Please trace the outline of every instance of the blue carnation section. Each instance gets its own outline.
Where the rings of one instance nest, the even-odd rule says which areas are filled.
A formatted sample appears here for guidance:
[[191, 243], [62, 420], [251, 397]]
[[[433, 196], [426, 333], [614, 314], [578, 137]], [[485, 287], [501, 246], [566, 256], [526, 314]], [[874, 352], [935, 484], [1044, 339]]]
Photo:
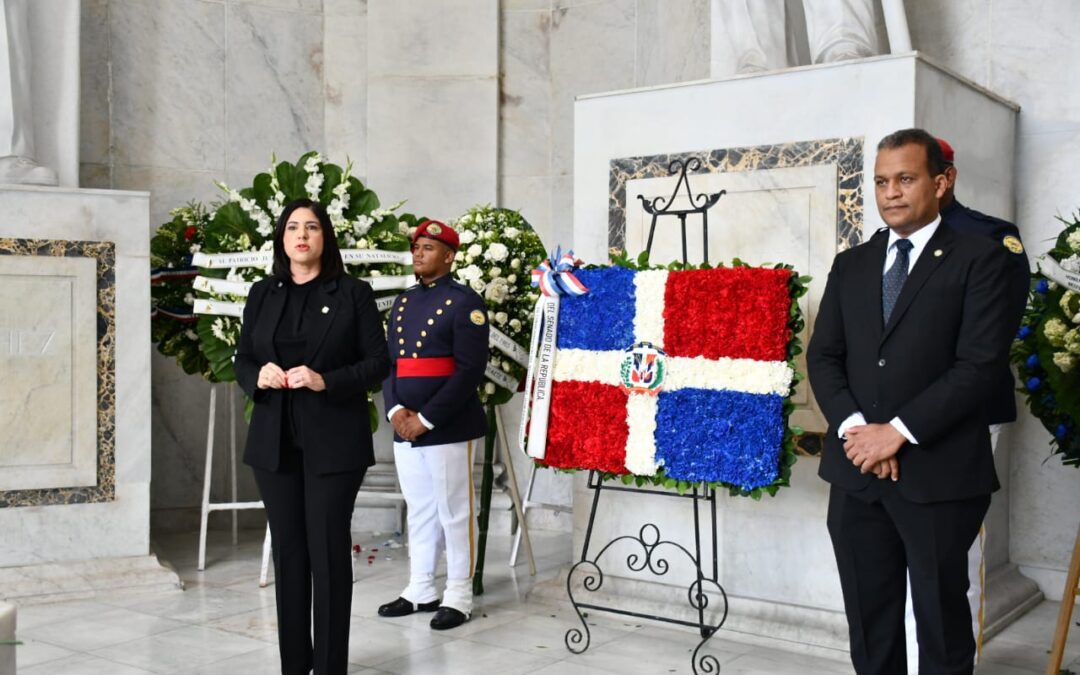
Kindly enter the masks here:
[[576, 270], [575, 275], [590, 291], [579, 297], [563, 296], [560, 304], [557, 343], [558, 348], [605, 351], [622, 350], [634, 343], [635, 292], [634, 271], [615, 266], [610, 268]]
[[683, 389], [659, 394], [655, 439], [657, 448], [656, 459], [660, 462], [667, 477], [689, 481], [720, 481], [749, 490], [771, 484], [778, 476], [778, 459], [784, 433], [783, 420], [783, 397], [776, 395], [760, 395], [729, 391]]

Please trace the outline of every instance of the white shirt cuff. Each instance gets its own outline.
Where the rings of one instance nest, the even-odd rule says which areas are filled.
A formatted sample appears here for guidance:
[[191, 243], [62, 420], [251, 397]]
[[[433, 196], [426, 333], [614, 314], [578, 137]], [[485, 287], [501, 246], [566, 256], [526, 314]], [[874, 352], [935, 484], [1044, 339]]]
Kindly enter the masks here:
[[417, 412], [417, 415], [422, 424], [429, 430], [433, 430], [436, 426], [430, 422], [421, 414]]
[[898, 416], [889, 421], [891, 425], [895, 428], [906, 438], [908, 442], [914, 445], [919, 443], [914, 436]]
[[387, 417], [388, 421], [392, 421], [394, 414], [405, 407], [399, 404], [391, 408], [387, 413]]
[[845, 438], [846, 432], [850, 427], [865, 425], [866, 421], [864, 416], [861, 411], [857, 411], [853, 413], [841, 423], [838, 429], [838, 435], [841, 439]]

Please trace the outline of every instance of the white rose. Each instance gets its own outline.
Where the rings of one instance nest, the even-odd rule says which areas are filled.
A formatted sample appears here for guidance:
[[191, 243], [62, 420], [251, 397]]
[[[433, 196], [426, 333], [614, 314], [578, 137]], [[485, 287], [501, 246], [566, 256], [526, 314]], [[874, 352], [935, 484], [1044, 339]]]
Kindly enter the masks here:
[[507, 361], [503, 361], [501, 365], [502, 369], [506, 372], [510, 372], [512, 367], [510, 363]]
[[521, 268], [521, 263], [520, 259], [516, 258], [515, 258], [511, 261], [510, 265], [511, 269], [517, 270]]
[[505, 245], [501, 243], [495, 242], [490, 245], [485, 257], [499, 263], [508, 257], [509, 251]]
[[466, 245], [470, 244], [474, 242], [476, 238], [475, 232], [469, 230], [465, 230], [459, 233], [459, 239], [460, 243]]
[[466, 251], [467, 255], [475, 257], [481, 255], [483, 248], [478, 244], [472, 244]]
[[508, 319], [508, 315], [504, 312], [497, 312], [495, 316], [495, 321], [501, 325], [507, 323]]
[[498, 267], [492, 267], [488, 272], [489, 276], [493, 279], [501, 276], [502, 270]]
[[487, 382], [484, 386], [484, 391], [489, 395], [494, 394], [496, 390], [496, 386], [491, 382]]
[[479, 279], [472, 279], [469, 284], [472, 289], [477, 292], [481, 292], [484, 290], [485, 286], [484, 282]]
[[484, 292], [484, 298], [500, 305], [507, 297], [509, 288], [505, 279], [501, 278], [497, 278], [488, 284]]
[[509, 227], [504, 230], [504, 235], [506, 238], [513, 239], [517, 237], [521, 231], [514, 227]]
[[517, 275], [513, 274], [512, 274], [507, 277], [507, 281], [511, 284], [515, 284], [517, 281]]
[[510, 320], [510, 325], [513, 330], [517, 331], [521, 329], [522, 325], [521, 321], [516, 318]]

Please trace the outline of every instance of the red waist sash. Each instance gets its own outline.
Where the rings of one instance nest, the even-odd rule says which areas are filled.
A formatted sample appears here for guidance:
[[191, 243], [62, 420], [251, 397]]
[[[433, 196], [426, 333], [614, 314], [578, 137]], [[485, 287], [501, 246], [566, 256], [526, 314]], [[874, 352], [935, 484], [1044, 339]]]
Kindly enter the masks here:
[[401, 358], [397, 360], [397, 378], [416, 377], [443, 377], [451, 375], [455, 372], [455, 362], [453, 357], [430, 357], [426, 358]]

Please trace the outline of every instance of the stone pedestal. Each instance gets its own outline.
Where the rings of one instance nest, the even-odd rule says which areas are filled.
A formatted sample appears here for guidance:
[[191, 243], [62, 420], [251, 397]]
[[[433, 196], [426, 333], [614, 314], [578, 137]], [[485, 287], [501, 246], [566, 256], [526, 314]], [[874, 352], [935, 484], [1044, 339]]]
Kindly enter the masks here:
[[0, 187], [0, 289], [0, 376], [5, 384], [0, 400], [0, 414], [8, 440], [0, 448], [0, 529], [5, 535], [0, 554], [0, 597], [22, 599], [88, 596], [100, 591], [147, 585], [178, 586], [176, 574], [159, 566], [149, 551], [150, 430], [150, 385], [148, 193], [52, 188]]
[[[958, 199], [975, 208], [1010, 219], [1014, 213], [1013, 172], [1017, 106], [913, 53], [718, 80], [579, 97], [575, 107], [574, 242], [560, 242], [588, 262], [604, 262], [610, 246], [625, 247], [633, 257], [644, 248], [649, 226], [636, 197], [669, 196], [674, 185], [667, 178], [669, 161], [700, 158], [704, 175], [690, 177], [693, 192], [728, 190], [709, 215], [710, 261], [787, 262], [814, 278], [802, 308], [810, 328], [834, 253], [858, 243], [882, 225], [874, 204], [872, 174], [877, 141], [900, 128], [921, 127], [945, 138], [965, 157], [957, 188]], [[777, 639], [804, 644], [809, 651], [843, 654], [847, 649], [846, 623], [834, 557], [825, 524], [828, 486], [817, 477], [818, 459], [804, 455], [794, 468], [791, 487], [759, 502], [721, 496], [718, 503], [719, 577], [732, 602], [726, 627], [754, 640]], [[987, 523], [988, 625], [997, 630], [1039, 596], [1036, 587], [1009, 564], [1009, 434], [1004, 435], [996, 456], [1004, 489], [995, 494]], [[644, 522], [657, 523], [662, 537], [692, 548], [693, 520], [688, 502], [681, 500], [618, 493], [603, 495], [593, 535], [594, 549], [623, 534], [636, 535]], [[652, 577], [606, 569], [604, 591], [618, 593], [621, 605], [666, 602], [670, 615], [686, 604], [686, 587], [692, 578], [673, 569], [661, 585]], [[795, 421], [810, 431], [825, 431], [806, 383], [799, 385]], [[592, 497], [582, 477], [575, 480], [575, 548], [580, 551]], [[666, 262], [680, 255], [677, 220], [658, 229], [655, 262]], [[701, 228], [689, 222], [690, 262], [702, 260]]]

